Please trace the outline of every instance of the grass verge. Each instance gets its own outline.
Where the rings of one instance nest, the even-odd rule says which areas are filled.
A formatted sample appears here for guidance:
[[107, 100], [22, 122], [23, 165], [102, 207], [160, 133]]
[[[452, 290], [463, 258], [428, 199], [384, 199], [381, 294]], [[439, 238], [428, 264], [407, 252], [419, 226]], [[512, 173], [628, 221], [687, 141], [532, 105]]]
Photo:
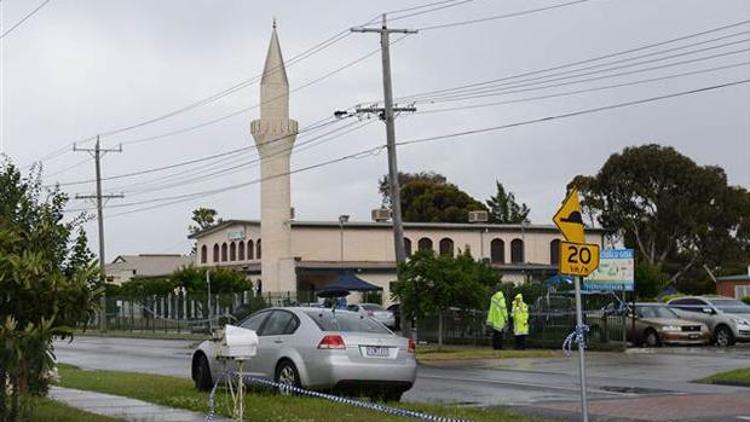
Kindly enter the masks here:
[[[69, 365], [59, 364], [60, 379], [59, 386], [106, 393], [128, 397], [162, 405], [205, 413], [208, 409], [208, 394], [196, 391], [191, 381], [187, 379], [166, 376], [110, 371], [85, 371]], [[375, 412], [319, 399], [283, 396], [267, 391], [254, 391], [245, 398], [246, 417], [251, 420], [301, 422], [337, 420], [355, 420], [359, 422], [398, 421], [404, 419]], [[469, 408], [445, 405], [400, 403], [393, 406], [432, 414], [476, 421], [498, 421], [529, 422], [543, 420], [519, 415], [502, 408]], [[217, 414], [229, 416], [230, 399], [228, 394], [220, 390], [215, 401]]]
[[736, 386], [750, 387], [750, 368], [744, 368], [725, 372], [718, 373], [697, 381], [697, 382], [709, 384], [718, 384]]
[[115, 422], [121, 420], [82, 411], [51, 399], [40, 397], [32, 397], [30, 403], [30, 413], [27, 420], [32, 421], [59, 422]]
[[514, 350], [510, 349], [494, 350], [489, 347], [460, 346], [444, 345], [439, 352], [437, 345], [419, 345], [417, 348], [417, 358], [419, 362], [429, 362], [455, 360], [503, 359], [520, 358], [557, 357], [561, 355], [560, 351], [556, 350], [532, 349], [534, 350]]

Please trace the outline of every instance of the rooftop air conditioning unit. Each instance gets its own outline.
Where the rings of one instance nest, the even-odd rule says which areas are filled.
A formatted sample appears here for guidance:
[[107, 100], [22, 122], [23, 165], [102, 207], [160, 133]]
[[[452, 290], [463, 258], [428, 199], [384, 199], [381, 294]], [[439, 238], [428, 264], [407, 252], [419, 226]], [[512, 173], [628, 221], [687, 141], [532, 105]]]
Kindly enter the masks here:
[[469, 211], [468, 218], [469, 223], [485, 223], [487, 222], [489, 217], [487, 211], [479, 210], [481, 211]]
[[372, 219], [373, 221], [378, 222], [383, 222], [388, 221], [391, 217], [391, 210], [382, 208], [380, 209], [373, 209], [371, 213]]

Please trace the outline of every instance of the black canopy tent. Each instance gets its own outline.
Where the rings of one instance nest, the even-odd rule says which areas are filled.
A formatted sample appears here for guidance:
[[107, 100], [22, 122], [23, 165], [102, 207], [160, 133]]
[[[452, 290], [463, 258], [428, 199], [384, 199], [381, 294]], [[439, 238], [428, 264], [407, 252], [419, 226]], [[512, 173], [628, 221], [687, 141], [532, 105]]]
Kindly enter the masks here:
[[334, 283], [321, 289], [316, 292], [316, 296], [321, 297], [339, 297], [346, 296], [352, 292], [362, 292], [381, 291], [383, 288], [370, 283], [358, 277], [351, 272], [344, 272], [338, 277]]

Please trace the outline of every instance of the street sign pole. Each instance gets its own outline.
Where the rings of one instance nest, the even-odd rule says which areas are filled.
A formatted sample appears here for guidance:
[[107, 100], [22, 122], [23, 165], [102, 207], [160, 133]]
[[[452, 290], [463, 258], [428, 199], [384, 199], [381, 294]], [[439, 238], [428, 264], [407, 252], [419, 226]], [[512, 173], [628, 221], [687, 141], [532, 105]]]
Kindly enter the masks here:
[[[584, 342], [578, 340], [579, 358], [579, 368], [580, 388], [582, 412], [582, 422], [588, 422], [587, 388], [586, 383], [585, 357], [584, 354]], [[577, 328], [583, 326], [583, 324], [581, 290], [581, 284], [584, 277], [575, 277], [574, 280], [575, 289], [576, 311]]]

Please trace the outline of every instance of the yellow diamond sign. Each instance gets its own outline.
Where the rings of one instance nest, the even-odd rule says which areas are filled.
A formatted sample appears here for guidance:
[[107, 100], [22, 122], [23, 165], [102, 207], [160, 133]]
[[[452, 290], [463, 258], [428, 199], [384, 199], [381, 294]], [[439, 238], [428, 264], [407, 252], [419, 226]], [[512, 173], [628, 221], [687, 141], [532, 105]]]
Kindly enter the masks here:
[[582, 244], [567, 242], [560, 242], [560, 255], [559, 272], [564, 274], [583, 277], [587, 276], [597, 269], [599, 265], [600, 252], [599, 245], [593, 244]]
[[578, 191], [573, 189], [565, 200], [562, 205], [553, 218], [554, 222], [568, 242], [577, 243], [581, 244], [585, 243], [584, 230], [584, 225], [578, 197]]

